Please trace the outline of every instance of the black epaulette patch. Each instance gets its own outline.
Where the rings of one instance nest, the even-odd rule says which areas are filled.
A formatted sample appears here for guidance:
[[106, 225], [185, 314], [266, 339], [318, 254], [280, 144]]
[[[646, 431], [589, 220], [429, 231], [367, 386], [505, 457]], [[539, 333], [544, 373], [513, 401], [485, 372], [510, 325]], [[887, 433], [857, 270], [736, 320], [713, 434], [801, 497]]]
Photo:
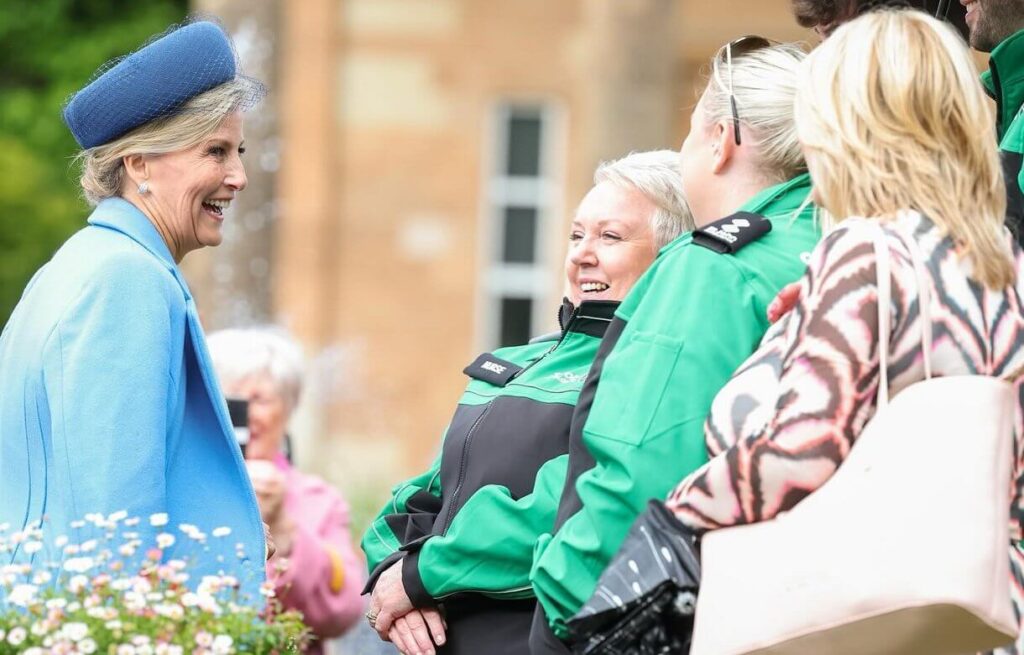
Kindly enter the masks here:
[[503, 387], [523, 370], [521, 366], [499, 358], [489, 353], [484, 353], [462, 371], [470, 377], [488, 382], [499, 387]]
[[694, 232], [693, 237], [694, 244], [710, 249], [720, 254], [733, 254], [748, 244], [762, 237], [771, 231], [772, 226], [769, 220], [760, 215], [747, 212], [739, 212], [730, 216], [714, 222]]

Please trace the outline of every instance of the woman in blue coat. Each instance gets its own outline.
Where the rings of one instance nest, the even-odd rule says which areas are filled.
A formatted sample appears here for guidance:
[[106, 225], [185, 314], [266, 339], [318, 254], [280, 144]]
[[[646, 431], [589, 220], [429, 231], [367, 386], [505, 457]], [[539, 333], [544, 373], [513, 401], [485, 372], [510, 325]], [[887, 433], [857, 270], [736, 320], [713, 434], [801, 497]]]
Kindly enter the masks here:
[[[259, 512], [210, 362], [193, 298], [177, 266], [189, 251], [220, 244], [225, 209], [246, 184], [241, 112], [263, 96], [263, 85], [239, 74], [232, 45], [218, 25], [200, 21], [176, 29], [114, 64], [71, 98], [64, 110], [64, 118], [82, 149], [82, 188], [94, 209], [87, 226], [71, 237], [33, 277], [0, 337], [0, 521], [16, 531], [41, 520], [48, 536], [76, 534], [71, 523], [89, 514], [126, 511], [151, 530], [149, 516], [167, 514], [173, 533], [179, 524], [193, 524], [207, 534], [207, 551], [179, 537], [180, 554], [196, 562], [192, 577], [221, 570], [236, 575], [254, 600], [264, 576], [265, 538]], [[230, 537], [212, 537], [217, 527], [231, 528]], [[30, 557], [15, 550], [12, 559]]]

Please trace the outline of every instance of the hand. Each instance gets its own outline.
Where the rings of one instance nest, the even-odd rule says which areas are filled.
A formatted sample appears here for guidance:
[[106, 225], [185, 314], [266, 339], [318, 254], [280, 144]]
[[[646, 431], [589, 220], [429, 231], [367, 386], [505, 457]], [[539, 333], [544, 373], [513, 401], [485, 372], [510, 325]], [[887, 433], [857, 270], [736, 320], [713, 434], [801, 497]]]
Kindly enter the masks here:
[[[401, 580], [401, 569], [402, 561], [398, 560], [382, 573], [374, 586], [374, 592], [370, 599], [370, 610], [368, 614], [376, 618], [370, 623], [384, 641], [392, 640], [392, 635], [397, 636], [400, 641], [410, 647], [419, 646], [421, 650], [411, 649], [409, 653], [424, 652], [433, 653], [433, 647], [430, 641], [430, 635], [434, 636], [434, 643], [439, 645], [444, 643], [444, 625], [439, 613], [430, 609], [416, 610]], [[399, 618], [403, 619], [400, 626], [393, 625]]]
[[269, 526], [265, 523], [263, 523], [265, 537], [266, 553], [266, 560], [270, 560], [277, 551], [277, 547], [274, 540]]
[[263, 519], [273, 530], [282, 523], [283, 504], [286, 488], [286, 475], [276, 466], [267, 460], [246, 460], [245, 464], [256, 495]]
[[800, 282], [794, 282], [784, 287], [769, 305], [767, 311], [767, 317], [770, 323], [775, 323], [791, 310], [795, 306], [799, 300], [800, 294]]
[[383, 640], [388, 640], [394, 620], [403, 617], [415, 609], [404, 588], [402, 580], [402, 570], [403, 560], [398, 560], [380, 575], [374, 587], [369, 604], [369, 614], [376, 617], [371, 624]]
[[389, 632], [389, 638], [399, 651], [405, 655], [435, 655], [434, 645], [440, 646], [445, 643], [445, 635], [446, 625], [439, 611], [432, 609], [414, 610], [395, 620]]

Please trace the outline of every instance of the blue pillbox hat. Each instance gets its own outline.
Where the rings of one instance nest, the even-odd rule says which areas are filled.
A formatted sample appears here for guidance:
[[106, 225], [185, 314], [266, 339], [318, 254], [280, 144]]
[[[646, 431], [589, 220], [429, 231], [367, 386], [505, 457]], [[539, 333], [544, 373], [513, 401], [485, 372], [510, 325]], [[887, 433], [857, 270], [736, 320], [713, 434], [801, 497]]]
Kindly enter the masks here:
[[189, 24], [169, 32], [133, 53], [102, 66], [92, 81], [70, 98], [63, 110], [63, 118], [81, 148], [90, 148], [105, 144], [154, 119], [173, 114], [187, 101], [200, 94], [235, 78], [237, 73], [236, 55], [229, 39], [220, 26], [208, 20]]

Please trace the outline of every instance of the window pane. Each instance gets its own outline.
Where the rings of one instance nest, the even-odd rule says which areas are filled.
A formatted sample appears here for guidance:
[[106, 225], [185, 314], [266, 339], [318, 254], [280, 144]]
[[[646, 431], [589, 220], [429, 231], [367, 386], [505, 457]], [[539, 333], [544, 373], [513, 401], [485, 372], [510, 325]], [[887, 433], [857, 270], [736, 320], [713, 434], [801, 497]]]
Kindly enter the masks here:
[[540, 171], [540, 146], [542, 125], [539, 115], [533, 114], [515, 114], [510, 117], [508, 127], [508, 149], [506, 171], [508, 175], [517, 176], [538, 176]]
[[500, 323], [501, 327], [500, 342], [501, 347], [507, 346], [526, 344], [531, 336], [532, 308], [532, 300], [525, 298], [506, 298], [501, 298], [501, 316]]
[[504, 226], [503, 261], [513, 263], [533, 263], [535, 259], [535, 252], [537, 213], [537, 209], [533, 207], [506, 207], [504, 211]]

